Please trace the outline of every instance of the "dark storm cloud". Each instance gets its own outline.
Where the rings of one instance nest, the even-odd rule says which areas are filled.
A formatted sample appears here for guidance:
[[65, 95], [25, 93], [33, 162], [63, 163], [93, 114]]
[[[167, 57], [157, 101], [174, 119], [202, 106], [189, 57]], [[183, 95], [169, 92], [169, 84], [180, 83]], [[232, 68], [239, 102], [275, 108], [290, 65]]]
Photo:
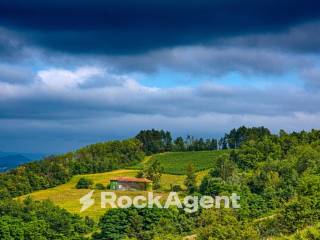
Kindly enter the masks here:
[[[19, 145], [26, 151], [67, 151], [86, 144], [108, 139], [132, 136], [140, 129], [157, 127], [170, 130], [175, 134], [206, 136], [221, 134], [231, 128], [244, 124], [249, 126], [264, 125], [273, 129], [286, 128], [290, 130], [315, 127], [320, 127], [320, 83], [319, 59], [320, 47], [320, 2], [316, 0], [272, 0], [268, 1], [246, 0], [200, 0], [196, 1], [168, 0], [155, 1], [87, 0], [50, 1], [38, 0], [0, 0], [0, 148], [16, 151]], [[178, 85], [174, 78], [182, 72], [199, 84], [187, 87]], [[155, 75], [160, 84], [173, 80], [170, 87], [155, 88], [143, 79], [152, 80]], [[240, 75], [240, 85], [224, 81], [223, 77], [235, 72]], [[161, 74], [163, 69], [173, 74], [168, 77]], [[198, 83], [204, 79], [212, 82]]]
[[192, 47], [183, 47], [167, 50], [162, 50], [140, 55], [130, 56], [123, 56], [107, 58], [108, 62], [120, 71], [133, 71], [149, 73], [155, 72], [162, 68], [170, 69], [173, 71], [186, 72], [198, 75], [203, 73], [215, 76], [220, 76], [235, 71], [245, 75], [253, 74], [276, 75], [311, 67], [315, 64], [311, 59], [304, 55], [293, 53], [284, 53], [277, 51], [262, 48], [240, 47], [200, 47], [194, 46]]
[[14, 34], [0, 27], [0, 61], [15, 61], [24, 54], [23, 45], [17, 36]]
[[255, 34], [248, 36], [241, 36], [233, 38], [226, 39], [222, 39], [216, 42], [217, 45], [228, 47], [232, 46], [256, 48], [269, 48], [275, 49], [282, 52], [288, 50], [298, 53], [320, 53], [320, 21], [303, 24], [296, 26], [290, 28], [285, 31], [277, 33], [267, 33]]
[[263, 2], [254, 0], [241, 0], [233, 1], [229, 0], [171, 1], [167, 0], [149, 1], [121, 1], [117, 0], [107, 1], [96, 0], [92, 1], [79, 1], [74, 0], [64, 1], [58, 0], [52, 1], [32, 0], [28, 1], [8, 0], [1, 0], [0, 5], [0, 24], [5, 27], [19, 32], [30, 44], [39, 45], [46, 48], [75, 53], [88, 53], [129, 54], [161, 48], [183, 45], [202, 44], [208, 43], [220, 38], [238, 36], [263, 32], [276, 32], [285, 30], [297, 24], [315, 20], [319, 18], [320, 10], [320, 2], [316, 0], [290, 0], [278, 1], [272, 0]]

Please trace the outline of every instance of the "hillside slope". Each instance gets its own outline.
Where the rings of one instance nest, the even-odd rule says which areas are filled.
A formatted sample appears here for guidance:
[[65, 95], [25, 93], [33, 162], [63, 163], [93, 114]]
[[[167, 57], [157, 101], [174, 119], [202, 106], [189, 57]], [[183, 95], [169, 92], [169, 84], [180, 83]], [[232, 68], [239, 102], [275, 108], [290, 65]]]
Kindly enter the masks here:
[[[103, 173], [91, 174], [77, 175], [73, 177], [70, 181], [64, 184], [49, 189], [37, 191], [27, 195], [18, 198], [19, 200], [24, 199], [28, 196], [35, 200], [44, 200], [49, 199], [55, 204], [73, 213], [81, 214], [79, 215], [84, 216], [89, 216], [96, 220], [105, 213], [106, 210], [100, 208], [100, 196], [101, 190], [95, 190], [93, 197], [95, 200], [96, 204], [84, 212], [80, 213], [81, 206], [79, 202], [80, 198], [92, 190], [88, 189], [76, 189], [75, 186], [79, 179], [83, 177], [87, 178], [92, 180], [94, 184], [101, 183], [105, 185], [105, 186], [109, 183], [111, 178], [124, 176], [129, 177], [133, 177], [137, 174], [138, 170], [115, 170], [115, 171]], [[184, 175], [177, 175], [163, 174], [161, 181], [162, 184], [161, 189], [157, 191], [156, 195], [166, 196], [170, 190], [172, 185], [179, 185], [183, 188]], [[126, 195], [128, 196], [145, 195], [147, 192], [133, 191], [115, 191], [118, 196]], [[197, 180], [199, 184], [204, 175], [206, 175], [208, 171], [203, 171], [197, 173]]]
[[[80, 198], [92, 190], [86, 189], [76, 189], [75, 186], [80, 178], [84, 177], [92, 180], [94, 184], [101, 183], [105, 186], [109, 183], [111, 178], [124, 176], [129, 177], [135, 177], [139, 169], [121, 169], [116, 171], [92, 174], [85, 174], [73, 176], [70, 181], [64, 184], [44, 190], [37, 191], [19, 198], [17, 199], [23, 199], [27, 196], [31, 196], [35, 200], [42, 200], [49, 199], [59, 206], [73, 213], [79, 214], [82, 216], [89, 216], [97, 220], [106, 210], [100, 208], [100, 196], [101, 190], [95, 190], [93, 197], [97, 203], [86, 211], [80, 214], [80, 210], [81, 206], [79, 202]], [[146, 157], [144, 161], [140, 164], [140, 169], [151, 160], [155, 158], [159, 159], [165, 171], [161, 179], [161, 187], [156, 194], [164, 196], [167, 195], [173, 185], [180, 185], [184, 190], [185, 169], [189, 163], [193, 163], [198, 171], [197, 175], [197, 182], [200, 184], [201, 179], [209, 172], [208, 168], [212, 167], [216, 158], [221, 155], [224, 151], [205, 151], [201, 152], [193, 152], [171, 153], [157, 154], [151, 157]], [[146, 192], [133, 191], [115, 191], [118, 196], [124, 195], [133, 196], [141, 194], [146, 194]], [[175, 174], [168, 174], [167, 172], [177, 173]], [[208, 170], [199, 171], [202, 169], [207, 169]]]

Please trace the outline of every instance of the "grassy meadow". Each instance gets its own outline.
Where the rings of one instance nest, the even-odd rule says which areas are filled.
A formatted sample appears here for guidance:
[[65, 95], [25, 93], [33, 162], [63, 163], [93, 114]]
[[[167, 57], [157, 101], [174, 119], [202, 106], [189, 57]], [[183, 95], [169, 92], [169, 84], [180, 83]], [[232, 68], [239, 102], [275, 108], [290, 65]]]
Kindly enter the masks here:
[[[59, 206], [73, 213], [76, 213], [82, 216], [89, 216], [96, 220], [107, 210], [100, 207], [100, 196], [101, 190], [95, 189], [93, 196], [95, 200], [95, 204], [84, 212], [80, 213], [81, 206], [79, 202], [80, 198], [92, 190], [89, 189], [76, 189], [76, 185], [81, 177], [87, 178], [92, 180], [94, 184], [101, 183], [106, 187], [109, 183], [111, 178], [124, 176], [129, 177], [135, 177], [138, 171], [152, 159], [158, 159], [164, 169], [161, 180], [161, 188], [154, 193], [156, 195], [167, 196], [170, 190], [172, 185], [179, 185], [185, 190], [184, 181], [186, 168], [189, 163], [193, 163], [197, 171], [197, 181], [199, 185], [201, 180], [213, 166], [216, 158], [226, 151], [204, 151], [202, 152], [177, 152], [156, 154], [156, 155], [146, 157], [140, 164], [128, 169], [117, 170], [110, 172], [92, 174], [76, 175], [68, 182], [53, 188], [33, 192], [33, 193], [17, 198], [22, 199], [30, 195], [34, 200], [44, 200], [49, 199]], [[126, 195], [128, 196], [145, 195], [147, 192], [135, 191], [115, 191], [118, 196]]]
[[[111, 178], [118, 177], [122, 176], [133, 177], [137, 174], [138, 170], [117, 170], [115, 171], [102, 173], [92, 174], [78, 175], [73, 177], [68, 183], [60, 185], [56, 187], [44, 190], [37, 191], [27, 195], [17, 198], [21, 200], [30, 195], [34, 200], [44, 200], [48, 199], [50, 200], [59, 206], [73, 213], [76, 213], [82, 216], [87, 216], [91, 217], [97, 221], [101, 215], [102, 216], [106, 210], [100, 207], [100, 196], [101, 190], [95, 190], [93, 196], [95, 200], [95, 204], [84, 212], [80, 213], [81, 206], [79, 202], [79, 199], [86, 194], [92, 190], [88, 189], [76, 189], [75, 186], [80, 178], [84, 177], [92, 180], [94, 184], [101, 183], [105, 185], [105, 186], [109, 183]], [[171, 189], [171, 185], [179, 184], [183, 188], [184, 188], [183, 184], [185, 177], [184, 175], [163, 174], [161, 181], [161, 188], [154, 193], [156, 195], [160, 195], [164, 197], [168, 195], [168, 193]], [[137, 195], [146, 195], [148, 192], [136, 191], [113, 191], [119, 196], [125, 195], [133, 197]], [[201, 179], [209, 171], [202, 171], [197, 173], [197, 180], [200, 184]]]

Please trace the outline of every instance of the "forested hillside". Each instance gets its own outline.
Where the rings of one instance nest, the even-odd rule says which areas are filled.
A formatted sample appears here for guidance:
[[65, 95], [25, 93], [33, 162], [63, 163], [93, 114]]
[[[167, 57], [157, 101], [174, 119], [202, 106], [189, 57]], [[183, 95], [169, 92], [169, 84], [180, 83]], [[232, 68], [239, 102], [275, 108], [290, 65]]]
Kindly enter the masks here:
[[[56, 211], [60, 214], [64, 211], [47, 203], [35, 203], [31, 201], [19, 204], [12, 201], [10, 197], [58, 185], [67, 181], [75, 174], [103, 172], [136, 164], [142, 160], [144, 154], [167, 151], [166, 147], [170, 146], [171, 151], [176, 151], [178, 145], [184, 148], [182, 157], [203, 148], [202, 142], [207, 143], [216, 141], [203, 141], [190, 137], [173, 140], [166, 131], [146, 130], [135, 139], [95, 144], [64, 155], [51, 157], [38, 162], [26, 164], [6, 174], [1, 174], [0, 180], [1, 198], [9, 198], [5, 201], [1, 200], [0, 217], [1, 224], [0, 239], [15, 239], [12, 234], [23, 234], [29, 236], [30, 229], [36, 229], [39, 220], [52, 231], [53, 236], [61, 232], [61, 239], [71, 239], [72, 231], [75, 239], [81, 238], [95, 225], [95, 230], [91, 238], [115, 240], [127, 239], [134, 240], [177, 240], [189, 235], [197, 236], [197, 240], [228, 239], [242, 240], [269, 239], [319, 239], [320, 207], [320, 131], [316, 130], [288, 133], [284, 131], [274, 134], [264, 127], [256, 128], [242, 127], [231, 131], [218, 141], [216, 149], [230, 149], [225, 151], [215, 152], [199, 152], [199, 157], [205, 153], [207, 157], [216, 156], [214, 164], [198, 184], [191, 181], [186, 184], [194, 184], [192, 194], [199, 197], [206, 195], [215, 196], [236, 193], [240, 196], [241, 208], [201, 209], [191, 214], [175, 208], [169, 210], [153, 208], [149, 209], [115, 209], [106, 212], [97, 225], [89, 219], [82, 219], [73, 215], [67, 215], [64, 219], [69, 229], [53, 225], [58, 216], [44, 215], [44, 211]], [[170, 162], [170, 155], [174, 156], [178, 153], [154, 155], [159, 165], [170, 166], [182, 172], [186, 164], [182, 159]], [[17, 233], [10, 225], [22, 228], [24, 233]], [[44, 239], [52, 239], [39, 228]], [[187, 177], [195, 174], [190, 167], [188, 173], [186, 168]], [[180, 189], [183, 195], [190, 194], [186, 190]], [[150, 141], [146, 147], [144, 141]], [[189, 166], [190, 159], [186, 157]], [[36, 239], [30, 237], [23, 239]], [[194, 148], [189, 146], [199, 146]]]
[[[288, 134], [282, 131], [277, 135], [265, 136], [261, 141], [250, 140], [245, 142], [237, 149], [231, 151], [230, 156], [224, 159], [221, 159], [219, 164], [203, 180], [199, 189], [200, 193], [219, 195], [226, 193], [237, 192], [241, 197], [241, 209], [232, 212], [231, 214], [240, 222], [244, 224], [247, 223], [254, 229], [259, 239], [266, 238], [275, 235], [283, 235], [291, 234], [300, 229], [320, 222], [320, 131], [313, 130], [310, 132], [304, 132]], [[199, 235], [204, 239], [218, 234], [214, 228], [215, 222], [199, 227]], [[229, 239], [226, 237], [219, 239]]]
[[[243, 127], [232, 131], [222, 139], [223, 148], [232, 148], [230, 154], [221, 155], [214, 167], [203, 179], [195, 195], [229, 195], [234, 192], [241, 196], [241, 209], [203, 209], [185, 218], [185, 213], [177, 214], [170, 214], [154, 209], [143, 211], [135, 209], [109, 211], [100, 222], [102, 230], [101, 234], [95, 235], [95, 239], [99, 239], [103, 236], [109, 239], [180, 239], [187, 235], [195, 235], [199, 240], [218, 239], [265, 239], [278, 237], [282, 239], [288, 238], [293, 239], [319, 239], [320, 201], [320, 131], [316, 130], [288, 133], [280, 131], [278, 135], [271, 134], [269, 130], [262, 128], [247, 129]], [[156, 216], [157, 222], [161, 219], [162, 224], [153, 225], [146, 221], [151, 216]], [[131, 219], [120, 226], [116, 223], [122, 219]], [[299, 233], [295, 232], [307, 228]], [[186, 228], [186, 220], [189, 225]]]
[[131, 140], [117, 141], [113, 141], [102, 143], [97, 143], [63, 155], [53, 156], [48, 157], [42, 160], [29, 163], [22, 165], [15, 169], [7, 173], [0, 174], [0, 199], [22, 195], [36, 190], [50, 188], [66, 182], [74, 175], [84, 173], [92, 173], [105, 172], [135, 164], [142, 160], [144, 155], [141, 149], [141, 144], [138, 140], [130, 139]]

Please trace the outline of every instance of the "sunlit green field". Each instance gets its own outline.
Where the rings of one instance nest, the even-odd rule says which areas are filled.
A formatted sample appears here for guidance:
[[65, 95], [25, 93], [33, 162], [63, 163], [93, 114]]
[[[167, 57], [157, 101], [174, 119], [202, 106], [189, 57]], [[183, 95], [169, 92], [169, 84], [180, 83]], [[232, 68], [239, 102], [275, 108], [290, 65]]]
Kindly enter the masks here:
[[[92, 180], [94, 184], [101, 183], [105, 186], [109, 184], [111, 178], [124, 176], [129, 177], [135, 177], [138, 171], [152, 159], [158, 159], [164, 169], [164, 173], [161, 179], [161, 188], [154, 192], [155, 195], [167, 196], [173, 185], [180, 185], [182, 189], [185, 189], [184, 182], [186, 169], [189, 163], [192, 163], [197, 171], [197, 181], [199, 185], [201, 180], [213, 166], [216, 158], [226, 151], [203, 151], [201, 152], [187, 152], [167, 153], [157, 154], [150, 157], [146, 157], [145, 160], [138, 165], [133, 167], [134, 169], [119, 170], [103, 173], [79, 175], [73, 177], [68, 183], [49, 189], [37, 191], [25, 196], [21, 197], [17, 199], [22, 199], [29, 195], [35, 200], [44, 200], [48, 199], [63, 208], [73, 213], [76, 213], [82, 216], [89, 216], [96, 220], [103, 215], [106, 210], [101, 208], [100, 201], [101, 190], [94, 189], [93, 197], [95, 200], [95, 204], [84, 212], [80, 213], [81, 206], [80, 202], [80, 198], [91, 191], [91, 189], [76, 189], [75, 186], [81, 177], [84, 177]], [[119, 196], [125, 195], [133, 197], [137, 195], [146, 195], [148, 192], [134, 191], [114, 191]]]
[[150, 159], [158, 159], [161, 165], [164, 169], [164, 172], [170, 174], [179, 174], [183, 175], [186, 174], [186, 169], [189, 164], [192, 163], [197, 171], [202, 171], [214, 167], [215, 161], [217, 158], [223, 154], [228, 154], [228, 151], [221, 150], [217, 151], [210, 151], [188, 152], [173, 152], [157, 154], [153, 155]]
[[[138, 170], [118, 170], [110, 172], [93, 174], [79, 175], [73, 177], [68, 183], [52, 188], [44, 190], [37, 191], [25, 196], [20, 197], [19, 199], [23, 199], [27, 196], [31, 196], [35, 200], [44, 200], [48, 199], [52, 201], [56, 204], [65, 209], [73, 213], [76, 213], [82, 216], [89, 216], [96, 220], [107, 210], [100, 207], [100, 198], [101, 190], [95, 190], [93, 196], [95, 200], [95, 204], [84, 212], [80, 213], [81, 206], [80, 203], [80, 198], [91, 191], [90, 189], [76, 189], [75, 186], [79, 179], [83, 177], [90, 179], [94, 182], [94, 185], [98, 183], [102, 183], [106, 186], [110, 181], [111, 178], [116, 177], [125, 176], [129, 177], [133, 177], [137, 174]], [[161, 189], [157, 190], [154, 194], [156, 195], [160, 195], [164, 197], [168, 195], [168, 193], [171, 189], [171, 185], [179, 184], [183, 188], [183, 184], [185, 176], [181, 175], [177, 175], [163, 174], [161, 181]], [[113, 191], [119, 196], [125, 195], [133, 197], [137, 195], [146, 195], [148, 192], [134, 191]], [[200, 182], [201, 178], [205, 175], [207, 171], [203, 171], [198, 173], [198, 177], [197, 181]]]

